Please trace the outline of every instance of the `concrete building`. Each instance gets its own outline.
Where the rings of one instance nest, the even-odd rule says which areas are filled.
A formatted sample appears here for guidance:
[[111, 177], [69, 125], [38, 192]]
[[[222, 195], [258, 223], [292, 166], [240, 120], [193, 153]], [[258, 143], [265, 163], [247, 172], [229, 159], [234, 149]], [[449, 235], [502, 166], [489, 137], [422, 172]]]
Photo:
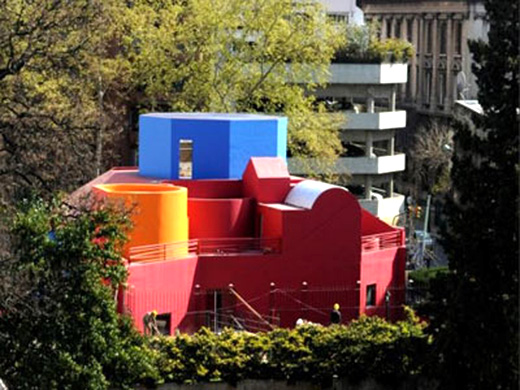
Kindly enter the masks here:
[[[398, 86], [407, 82], [407, 64], [368, 64], [334, 63], [331, 66], [331, 76], [330, 83], [327, 87], [316, 92], [319, 99], [329, 102], [335, 110], [340, 110], [346, 114], [346, 121], [341, 129], [341, 138], [347, 152], [337, 160], [334, 170], [337, 174], [347, 177], [349, 189], [359, 197], [362, 207], [386, 222], [391, 224], [395, 223], [397, 218], [404, 210], [404, 196], [394, 192], [394, 174], [405, 170], [405, 154], [395, 151], [396, 131], [406, 126], [406, 111], [396, 109], [396, 101]], [[301, 174], [304, 168], [297, 160], [289, 159], [290, 172]]]
[[[147, 145], [141, 149], [139, 167], [114, 168], [79, 189], [76, 196], [92, 191], [100, 197], [125, 201], [135, 207], [134, 227], [124, 253], [128, 263], [128, 284], [119, 297], [120, 310], [131, 314], [137, 328], [142, 330], [144, 315], [156, 309], [162, 333], [171, 334], [176, 330], [191, 332], [204, 325], [218, 331], [225, 326], [252, 331], [265, 330], [277, 326], [292, 327], [300, 317], [320, 324], [329, 324], [330, 310], [336, 302], [340, 305], [344, 323], [362, 314], [383, 316], [392, 319], [400, 318], [404, 301], [404, 273], [406, 253], [404, 231], [387, 224], [361, 208], [356, 198], [344, 188], [289, 175], [283, 156], [276, 155], [287, 124], [285, 118], [237, 114], [150, 114], [140, 118], [140, 132]], [[215, 129], [233, 133], [237, 142], [213, 143], [212, 151], [224, 161], [223, 169], [214, 170], [215, 158], [206, 151], [205, 139], [212, 139]], [[152, 160], [166, 163], [151, 175], [142, 174]], [[250, 155], [247, 164], [243, 165], [244, 155], [259, 152], [251, 143], [264, 145], [262, 149], [269, 157]], [[179, 176], [191, 164], [191, 178]], [[243, 167], [240, 176], [228, 167]], [[262, 131], [261, 127], [275, 127], [276, 131]], [[191, 145], [184, 140], [194, 140]]]
[[320, 3], [322, 3], [326, 10], [329, 17], [339, 22], [343, 22], [357, 24], [364, 24], [364, 19], [362, 10], [358, 7], [355, 0], [320, 0]]
[[471, 71], [472, 60], [467, 43], [468, 39], [481, 39], [486, 40], [489, 29], [483, 0], [361, 0], [360, 5], [364, 11], [366, 20], [379, 22], [381, 29], [381, 38], [392, 37], [406, 39], [413, 44], [416, 54], [409, 63], [409, 80], [406, 86], [400, 89], [400, 101], [422, 114], [441, 116], [450, 114], [457, 99], [476, 99], [478, 90], [474, 76]]

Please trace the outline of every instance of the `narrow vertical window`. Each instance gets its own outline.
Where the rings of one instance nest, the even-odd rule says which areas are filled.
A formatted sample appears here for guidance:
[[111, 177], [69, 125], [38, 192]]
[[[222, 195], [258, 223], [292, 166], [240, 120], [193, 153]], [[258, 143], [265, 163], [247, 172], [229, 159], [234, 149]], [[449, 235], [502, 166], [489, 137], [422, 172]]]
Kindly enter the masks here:
[[407, 33], [407, 37], [406, 37], [408, 42], [411, 43], [413, 42], [413, 19], [407, 19], [406, 24]]
[[440, 33], [440, 54], [446, 54], [447, 50], [447, 26], [446, 22], [443, 22], [441, 25], [439, 35]]
[[192, 179], [193, 175], [193, 140], [181, 139], [179, 142], [179, 179]]
[[371, 307], [376, 305], [376, 284], [366, 285], [366, 305], [367, 307]]
[[455, 25], [455, 53], [457, 54], [461, 54], [462, 50], [462, 22], [457, 22]]
[[400, 19], [396, 20], [394, 33], [394, 37], [399, 38], [401, 38], [401, 25], [402, 23]]
[[426, 52], [428, 53], [432, 53], [432, 23], [431, 21], [427, 21], [426, 30]]
[[439, 89], [438, 98], [438, 104], [442, 106], [446, 97], [446, 74], [441, 72], [438, 77], [439, 81], [439, 86], [438, 91]]

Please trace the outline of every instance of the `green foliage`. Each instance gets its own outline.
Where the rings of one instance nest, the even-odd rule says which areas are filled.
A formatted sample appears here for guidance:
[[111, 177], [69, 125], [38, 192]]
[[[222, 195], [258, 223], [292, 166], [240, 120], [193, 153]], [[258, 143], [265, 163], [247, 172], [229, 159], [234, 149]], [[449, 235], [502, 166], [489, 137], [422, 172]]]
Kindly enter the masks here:
[[479, 88], [479, 100], [485, 114], [461, 117], [454, 124], [456, 149], [453, 160], [452, 179], [454, 192], [447, 205], [448, 225], [444, 235], [451, 273], [444, 293], [439, 296], [438, 305], [445, 308], [432, 323], [431, 330], [437, 335], [435, 344], [441, 364], [437, 374], [442, 380], [444, 388], [488, 389], [516, 389], [519, 383], [518, 334], [518, 267], [518, 148], [519, 134], [518, 97], [519, 33], [518, 2], [487, 0], [485, 4], [490, 27], [488, 42], [471, 42], [470, 47], [475, 63], [473, 68]]
[[381, 40], [378, 36], [378, 24], [369, 24], [364, 26], [350, 25], [346, 25], [346, 43], [336, 54], [335, 61], [345, 63], [406, 63], [414, 54], [413, 45], [405, 40], [393, 38], [389, 38]]
[[126, 270], [121, 257], [121, 250], [130, 221], [127, 215], [109, 206], [100, 205], [91, 211], [92, 204], [75, 207], [56, 201], [49, 203], [39, 201], [25, 204], [15, 216], [12, 223], [13, 243], [12, 258], [2, 261], [2, 274], [12, 285], [12, 289], [0, 290], [0, 370], [9, 387], [20, 389], [107, 389], [111, 384], [126, 387], [136, 382], [156, 380], [155, 353], [148, 349], [127, 318], [121, 318], [117, 313], [114, 297], [120, 284], [126, 280]]
[[430, 286], [431, 280], [437, 278], [439, 274], [448, 273], [448, 266], [438, 266], [440, 267], [424, 268], [417, 270], [411, 271], [408, 275], [408, 279], [413, 281], [414, 287], [427, 288]]
[[295, 155], [310, 154], [331, 162], [342, 150], [337, 133], [342, 116], [322, 115], [323, 109], [311, 92], [326, 82], [331, 58], [344, 40], [342, 33], [327, 19], [318, 2], [296, 3], [290, 0], [245, 1], [241, 0], [138, 1], [126, 2], [111, 0], [52, 1], [0, 0], [0, 152], [0, 176], [5, 184], [3, 195], [7, 202], [20, 192], [23, 197], [27, 188], [51, 195], [55, 190], [72, 190], [110, 166], [135, 164], [131, 151], [134, 147], [138, 113], [155, 110], [172, 111], [260, 112], [282, 114], [289, 117], [289, 147]]
[[151, 345], [159, 354], [158, 366], [161, 376], [165, 382], [189, 383], [200, 382], [223, 381], [234, 384], [243, 379], [266, 379], [285, 380], [289, 382], [308, 381], [329, 385], [334, 374], [354, 381], [366, 378], [374, 378], [385, 383], [393, 383], [416, 376], [423, 371], [423, 358], [429, 349], [430, 340], [423, 332], [425, 324], [420, 322], [411, 311], [407, 308], [407, 320], [392, 324], [377, 317], [363, 317], [347, 326], [324, 327], [319, 325], [305, 325], [292, 329], [277, 329], [271, 332], [254, 334], [226, 329], [218, 336], [204, 328], [192, 336], [182, 335], [171, 338], [154, 338]]

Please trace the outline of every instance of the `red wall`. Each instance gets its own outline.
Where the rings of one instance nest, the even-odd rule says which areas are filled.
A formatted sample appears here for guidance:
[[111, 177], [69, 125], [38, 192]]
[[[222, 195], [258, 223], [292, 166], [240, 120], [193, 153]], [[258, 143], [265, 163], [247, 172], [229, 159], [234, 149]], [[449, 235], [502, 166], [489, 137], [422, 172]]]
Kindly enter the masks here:
[[190, 198], [188, 202], [189, 230], [190, 238], [212, 238], [235, 237], [247, 237], [253, 235], [254, 227], [254, 216], [255, 204], [253, 199], [249, 198], [227, 199], [216, 199]]
[[197, 256], [192, 256], [185, 259], [144, 263], [134, 263], [129, 266], [129, 275], [127, 283], [127, 288], [123, 295], [124, 305], [129, 309], [138, 330], [143, 331], [143, 318], [146, 313], [155, 310], [159, 313], [171, 313], [172, 317], [171, 326], [171, 331], [177, 327], [188, 310], [194, 284], [194, 278], [197, 265]]
[[[223, 184], [216, 181], [190, 181], [188, 192], [201, 197], [189, 197], [190, 238], [243, 237], [260, 233], [259, 225], [261, 220], [262, 237], [282, 239], [282, 254], [231, 255], [207, 256], [173, 261], [130, 265], [129, 291], [125, 297], [140, 330], [142, 328], [142, 316], [150, 310], [172, 313], [172, 329], [179, 326], [184, 330], [192, 330], [205, 322], [205, 311], [211, 309], [206, 293], [216, 290], [227, 292], [229, 284], [259, 312], [263, 315], [275, 314], [281, 317], [281, 326], [292, 326], [300, 316], [311, 321], [328, 324], [330, 309], [334, 303], [340, 303], [344, 321], [357, 317], [361, 313], [385, 315], [384, 296], [386, 289], [391, 289], [393, 306], [398, 306], [403, 300], [405, 253], [403, 249], [393, 248], [361, 254], [361, 235], [395, 230], [360, 209], [359, 202], [349, 193], [339, 188], [331, 188], [318, 197], [310, 210], [281, 205], [256, 204], [255, 200], [246, 198], [225, 198], [241, 190], [238, 181], [226, 181], [232, 188], [227, 190]], [[377, 303], [383, 306], [376, 313], [374, 309], [365, 309], [366, 285], [377, 283]], [[392, 317], [396, 316], [397, 310], [392, 310]]]
[[165, 180], [164, 182], [188, 188], [188, 197], [192, 198], [240, 198], [243, 196], [242, 185], [242, 180], [231, 179], [227, 180]]

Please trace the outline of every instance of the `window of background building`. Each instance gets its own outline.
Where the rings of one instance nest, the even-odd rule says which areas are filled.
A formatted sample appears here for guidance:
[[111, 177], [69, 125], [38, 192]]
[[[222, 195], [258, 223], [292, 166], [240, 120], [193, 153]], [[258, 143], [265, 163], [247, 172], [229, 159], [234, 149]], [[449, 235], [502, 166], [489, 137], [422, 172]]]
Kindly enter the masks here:
[[416, 83], [415, 88], [416, 100], [420, 93], [420, 68], [418, 64], [416, 67]]
[[[413, 82], [411, 78], [410, 77], [408, 81], [406, 84], [406, 88], [405, 92], [406, 98], [408, 101], [411, 100], [412, 95], [411, 91], [412, 87], [412, 82]], [[411, 71], [412, 67], [409, 63], [408, 68], [408, 75], [411, 75]]]
[[426, 52], [428, 53], [432, 53], [432, 21], [427, 21], [426, 24]]
[[427, 105], [431, 104], [430, 103], [432, 88], [432, 75], [430, 70], [425, 70], [424, 83], [424, 94], [423, 99], [425, 104]]
[[366, 285], [366, 306], [368, 307], [375, 306], [376, 304], [376, 284]]
[[457, 22], [455, 25], [455, 53], [457, 54], [461, 54], [462, 50], [462, 22]]
[[387, 19], [386, 22], [386, 37], [389, 38], [392, 36], [392, 23], [391, 19]]
[[394, 32], [394, 37], [399, 38], [401, 38], [401, 27], [402, 23], [401, 20], [396, 20]]
[[446, 48], [447, 44], [447, 24], [446, 22], [442, 22], [440, 28], [439, 34], [440, 48], [440, 54], [446, 54], [447, 50]]
[[406, 38], [408, 42], [412, 43], [413, 41], [413, 19], [407, 19], [406, 24], [406, 28], [407, 34]]
[[440, 72], [438, 76], [438, 84], [439, 82], [438, 89], [438, 104], [442, 106], [443, 104], [444, 106], [444, 100], [446, 96], [446, 75], [444, 72]]

